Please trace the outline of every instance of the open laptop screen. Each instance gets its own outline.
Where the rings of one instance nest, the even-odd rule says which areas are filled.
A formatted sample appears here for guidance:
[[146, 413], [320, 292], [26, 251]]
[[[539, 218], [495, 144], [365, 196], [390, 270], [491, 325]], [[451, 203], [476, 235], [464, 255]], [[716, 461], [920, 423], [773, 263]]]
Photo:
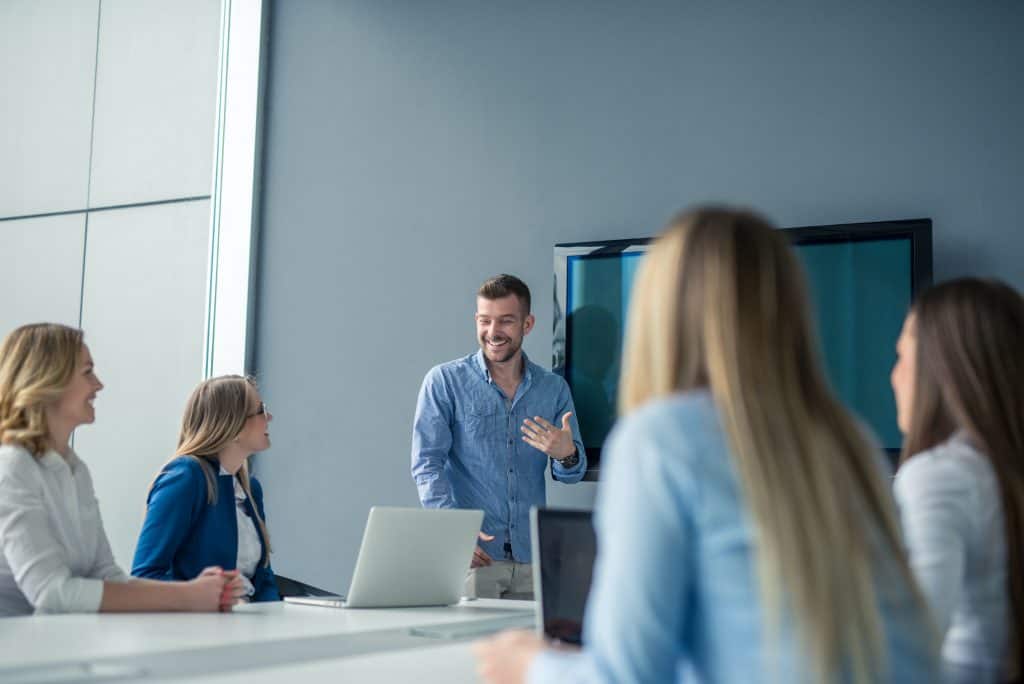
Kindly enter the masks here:
[[535, 592], [538, 603], [538, 620], [540, 628], [547, 637], [574, 644], [581, 644], [585, 605], [589, 593], [596, 550], [596, 540], [590, 512], [541, 508], [532, 510], [532, 536]]

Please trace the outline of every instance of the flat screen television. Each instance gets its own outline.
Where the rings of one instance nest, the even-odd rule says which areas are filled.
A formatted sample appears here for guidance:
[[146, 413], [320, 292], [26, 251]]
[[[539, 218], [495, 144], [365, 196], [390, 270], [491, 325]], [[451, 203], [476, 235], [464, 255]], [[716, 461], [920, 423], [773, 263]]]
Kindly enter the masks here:
[[[931, 219], [908, 220], [816, 226], [783, 229], [796, 247], [807, 274], [826, 373], [840, 399], [869, 427], [889, 454], [898, 454], [901, 442], [889, 377], [894, 358], [894, 347], [903, 319], [916, 293], [932, 282]], [[624, 330], [633, 280], [651, 238], [603, 241], [559, 244], [554, 249], [555, 286], [554, 291], [555, 314], [552, 367], [569, 382], [589, 463], [587, 479], [598, 479], [602, 446], [614, 422]]]

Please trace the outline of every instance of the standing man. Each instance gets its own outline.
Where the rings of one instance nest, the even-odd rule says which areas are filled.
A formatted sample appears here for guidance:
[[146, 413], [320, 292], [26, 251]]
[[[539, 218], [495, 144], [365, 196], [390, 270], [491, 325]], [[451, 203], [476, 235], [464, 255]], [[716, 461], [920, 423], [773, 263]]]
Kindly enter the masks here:
[[484, 510], [483, 528], [467, 580], [467, 595], [483, 598], [533, 599], [529, 525], [529, 507], [545, 505], [545, 471], [550, 460], [552, 476], [563, 483], [580, 482], [587, 466], [569, 389], [564, 379], [531, 362], [521, 350], [522, 340], [534, 327], [529, 288], [520, 279], [503, 273], [486, 281], [477, 292], [476, 328], [480, 350], [463, 358], [436, 366], [427, 373], [419, 394], [413, 429], [411, 470], [424, 508], [471, 508]]

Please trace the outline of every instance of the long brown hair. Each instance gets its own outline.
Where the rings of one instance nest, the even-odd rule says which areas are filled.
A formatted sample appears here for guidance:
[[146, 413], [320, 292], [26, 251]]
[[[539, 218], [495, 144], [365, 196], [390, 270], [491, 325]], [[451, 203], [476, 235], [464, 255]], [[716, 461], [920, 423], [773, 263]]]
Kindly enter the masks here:
[[961, 429], [991, 464], [998, 483], [1003, 514], [1007, 555], [1007, 572], [1011, 622], [1007, 658], [1008, 674], [1019, 676], [1024, 659], [1024, 354], [1021, 346], [1024, 339], [1024, 299], [1017, 291], [997, 280], [966, 278], [938, 284], [919, 297], [910, 310], [916, 342], [916, 363], [910, 419], [901, 461], [944, 442]]
[[[209, 379], [199, 384], [190, 396], [184, 413], [175, 456], [187, 456], [197, 461], [202, 467], [206, 479], [208, 504], [214, 504], [217, 499], [217, 472], [212, 461], [218, 458], [219, 453], [241, 432], [249, 415], [257, 408], [255, 400], [255, 380], [234, 374]], [[264, 543], [263, 565], [268, 566], [271, 549], [269, 533], [252, 497], [248, 463], [244, 462], [236, 475], [251, 503], [257, 524]]]
[[[782, 609], [791, 611], [817, 681], [834, 681], [848, 666], [852, 682], [870, 682], [882, 676], [886, 658], [879, 607], [885, 581], [895, 579], [895, 586], [910, 587], [922, 616], [925, 612], [902, 547], [895, 508], [879, 466], [879, 456], [850, 415], [834, 397], [821, 368], [802, 268], [783, 235], [757, 214], [726, 208], [703, 208], [678, 216], [656, 242], [641, 265], [631, 303], [620, 393], [620, 409], [623, 415], [653, 399], [688, 389], [709, 387], [730, 443], [732, 459], [755, 524], [757, 569], [769, 635], [778, 635]], [[896, 572], [882, 576], [879, 569]]]
[[74, 374], [83, 342], [83, 334], [81, 330], [58, 324], [38, 323], [19, 327], [8, 335], [0, 348], [0, 443], [20, 445], [38, 458], [50, 447], [51, 437], [46, 417], [46, 408], [58, 400]]

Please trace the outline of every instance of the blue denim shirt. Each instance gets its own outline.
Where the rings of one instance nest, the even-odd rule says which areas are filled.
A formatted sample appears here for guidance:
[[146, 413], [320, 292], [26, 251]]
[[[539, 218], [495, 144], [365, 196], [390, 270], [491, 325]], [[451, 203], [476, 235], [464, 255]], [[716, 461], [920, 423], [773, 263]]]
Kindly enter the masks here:
[[[603, 471], [595, 508], [598, 554], [584, 619], [584, 649], [577, 653], [546, 651], [534, 660], [527, 679], [532, 684], [679, 682], [810, 682], [814, 676], [791, 616], [784, 616], [775, 641], [764, 630], [761, 595], [756, 572], [756, 533], [712, 396], [700, 389], [652, 402], [618, 421], [603, 453]], [[940, 682], [927, 613], [893, 563], [877, 562], [881, 637], [888, 656], [880, 682]], [[850, 672], [842, 672], [834, 681], [850, 681]]]
[[[525, 418], [541, 417], [560, 427], [563, 414], [575, 411], [565, 379], [529, 361], [524, 354], [524, 374], [514, 398], [509, 402], [489, 374], [481, 350], [472, 355], [434, 367], [427, 374], [420, 389], [413, 427], [411, 470], [423, 507], [480, 509], [484, 511], [483, 531], [496, 537], [493, 541], [478, 543], [492, 558], [531, 562], [529, 507], [545, 505], [545, 472], [550, 458], [521, 439], [520, 427]], [[582, 479], [586, 469], [586, 457], [575, 415], [570, 420], [580, 462], [568, 470], [552, 459], [552, 476], [563, 483], [575, 483]], [[505, 552], [505, 543], [511, 544], [511, 555]]]

